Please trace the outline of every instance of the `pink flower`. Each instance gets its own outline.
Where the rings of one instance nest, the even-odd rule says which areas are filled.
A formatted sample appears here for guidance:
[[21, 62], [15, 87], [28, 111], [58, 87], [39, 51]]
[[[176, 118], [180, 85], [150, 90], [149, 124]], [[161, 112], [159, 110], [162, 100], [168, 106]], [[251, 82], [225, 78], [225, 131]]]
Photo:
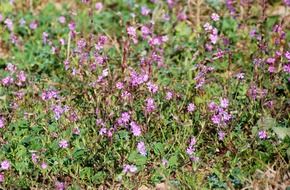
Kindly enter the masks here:
[[213, 28], [213, 26], [208, 23], [205, 23], [203, 26], [206, 32], [207, 31], [211, 31]]
[[137, 125], [137, 122], [136, 124], [133, 120], [130, 124], [131, 129], [131, 133], [132, 132], [134, 136], [140, 136], [141, 134], [141, 129], [139, 125]]
[[3, 173], [0, 173], [0, 183], [4, 182], [5, 178]]
[[3, 117], [0, 117], [0, 128], [4, 128], [5, 124], [5, 121]]
[[4, 22], [7, 27], [10, 31], [12, 31], [14, 27], [13, 25], [13, 21], [11, 19], [7, 18], [7, 20], [6, 18]]
[[211, 41], [212, 44], [216, 44], [218, 40], [218, 36], [213, 34], [210, 34], [209, 37]]
[[187, 149], [186, 148], [186, 153], [190, 156], [192, 156], [193, 155], [195, 151], [196, 139], [195, 137], [191, 137], [189, 145]]
[[123, 168], [123, 172], [126, 173], [130, 173], [128, 172], [132, 173], [135, 173], [137, 171], [137, 167], [134, 165], [130, 165], [126, 164]]
[[220, 101], [220, 106], [223, 108], [227, 108], [229, 104], [229, 103], [228, 99], [224, 98], [221, 98]]
[[62, 182], [56, 181], [55, 186], [56, 190], [65, 190], [65, 184]]
[[267, 137], [267, 132], [264, 130], [260, 131], [258, 133], [259, 138], [262, 139], [267, 139], [268, 135]]
[[44, 162], [41, 163], [41, 168], [44, 169], [45, 169], [49, 166]]
[[116, 88], [120, 90], [123, 89], [124, 85], [122, 82], [117, 82], [116, 84]]
[[164, 158], [162, 160], [162, 164], [165, 168], [168, 164], [168, 160]]
[[173, 93], [169, 91], [167, 92], [166, 93], [166, 100], [171, 100], [173, 96]]
[[217, 21], [219, 21], [219, 17], [220, 18], [218, 14], [214, 13], [213, 12], [211, 16], [212, 20]]
[[150, 8], [149, 10], [146, 6], [142, 6], [141, 9], [141, 13], [143, 16], [147, 16], [150, 12]]
[[132, 26], [129, 26], [127, 29], [128, 36], [129, 35], [133, 37], [136, 37], [136, 28]]
[[30, 28], [30, 29], [34, 30], [38, 27], [38, 23], [36, 21], [32, 21], [29, 26]]
[[76, 26], [75, 22], [71, 22], [68, 24], [68, 28], [69, 26], [70, 31], [74, 31], [76, 27]]
[[236, 78], [240, 80], [244, 79], [245, 74], [243, 73], [238, 73], [236, 76]]
[[269, 73], [275, 73], [276, 70], [274, 66], [269, 66], [268, 69]]
[[189, 103], [191, 104], [188, 104], [187, 109], [188, 112], [190, 113], [194, 111], [195, 109], [195, 105], [193, 103]]
[[285, 53], [285, 57], [289, 60], [287, 61], [290, 61], [290, 51], [286, 51]]
[[289, 73], [290, 73], [290, 64], [285, 65], [283, 67], [283, 71]]
[[147, 98], [146, 101], [146, 111], [150, 113], [151, 112], [153, 112], [156, 108], [155, 103], [153, 98]]
[[62, 148], [67, 148], [69, 145], [67, 140], [61, 140], [59, 143], [59, 147]]
[[33, 163], [37, 163], [38, 161], [39, 156], [38, 156], [34, 153], [32, 153], [31, 158]]
[[147, 152], [146, 151], [145, 143], [142, 141], [138, 143], [137, 146], [138, 151], [141, 155], [146, 156]]
[[225, 132], [223, 131], [219, 131], [218, 134], [218, 139], [222, 141], [223, 140], [225, 136]]
[[101, 2], [97, 2], [95, 5], [95, 7], [97, 11], [101, 11], [103, 8], [103, 4]]
[[147, 85], [148, 90], [152, 93], [155, 94], [158, 90], [158, 86], [150, 82], [148, 82]]
[[187, 16], [185, 12], [183, 11], [181, 12], [179, 12], [177, 16], [177, 17], [179, 21], [183, 21], [187, 19]]
[[106, 134], [107, 134], [107, 128], [103, 127], [99, 130], [99, 134], [102, 136]]
[[76, 127], [77, 128], [73, 128], [73, 131], [72, 131], [74, 135], [79, 135], [80, 133], [80, 129]]
[[7, 160], [5, 160], [1, 162], [1, 169], [6, 170], [8, 170], [10, 167], [10, 162]]
[[64, 16], [60, 16], [58, 19], [58, 20], [61, 24], [65, 24], [66, 22], [66, 18]]
[[10, 76], [8, 76], [4, 78], [3, 77], [2, 81], [1, 81], [4, 86], [8, 86], [12, 84], [14, 81], [14, 79]]

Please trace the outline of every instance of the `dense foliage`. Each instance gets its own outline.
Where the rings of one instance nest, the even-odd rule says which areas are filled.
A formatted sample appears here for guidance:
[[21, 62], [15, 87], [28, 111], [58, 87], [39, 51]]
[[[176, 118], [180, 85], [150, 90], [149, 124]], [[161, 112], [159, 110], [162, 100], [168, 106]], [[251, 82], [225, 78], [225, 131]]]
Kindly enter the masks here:
[[91, 0], [50, 0], [0, 0], [0, 155], [0, 186], [4, 189], [150, 189], [157, 187], [161, 189], [239, 189], [246, 187], [262, 189], [287, 188], [290, 152], [289, 103], [290, 62], [289, 1], [243, 0], [239, 1], [167, 0], [136, 1], [132, 0], [106, 0], [102, 2]]

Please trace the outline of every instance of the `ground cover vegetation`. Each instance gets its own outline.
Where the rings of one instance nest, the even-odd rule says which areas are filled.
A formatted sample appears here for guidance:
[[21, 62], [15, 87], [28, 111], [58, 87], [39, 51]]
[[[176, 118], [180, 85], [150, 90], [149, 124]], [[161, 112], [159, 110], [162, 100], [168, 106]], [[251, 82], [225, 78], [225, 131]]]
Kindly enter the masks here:
[[5, 189], [196, 189], [285, 189], [289, 186], [290, 130], [289, 126], [290, 38], [290, 0], [268, 0], [187, 0], [105, 0], [101, 2], [93, 0], [0, 0], [0, 188]]

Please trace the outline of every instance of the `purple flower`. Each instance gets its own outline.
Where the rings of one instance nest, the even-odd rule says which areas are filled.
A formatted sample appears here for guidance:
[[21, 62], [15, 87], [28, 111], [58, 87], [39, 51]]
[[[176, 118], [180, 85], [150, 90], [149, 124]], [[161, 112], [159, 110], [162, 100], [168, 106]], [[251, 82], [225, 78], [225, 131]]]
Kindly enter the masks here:
[[245, 74], [243, 73], [238, 73], [236, 76], [237, 79], [240, 80], [244, 79]]
[[0, 22], [2, 22], [3, 18], [2, 14], [0, 14]]
[[10, 63], [8, 63], [6, 68], [4, 69], [6, 70], [13, 74], [14, 73], [16, 72], [17, 68], [16, 66]]
[[32, 21], [29, 26], [30, 28], [30, 29], [34, 30], [38, 27], [38, 23], [36, 21]]
[[268, 72], [271, 73], [275, 73], [276, 70], [274, 66], [269, 66], [268, 68]]
[[288, 6], [290, 6], [290, 0], [283, 0], [285, 5]]
[[132, 26], [129, 26], [127, 29], [127, 33], [129, 36], [136, 37], [136, 28]]
[[290, 73], [290, 64], [285, 65], [283, 67], [283, 71], [287, 73]]
[[106, 134], [107, 134], [107, 128], [103, 127], [99, 130], [99, 134], [102, 136]]
[[219, 131], [218, 134], [218, 139], [222, 141], [223, 140], [225, 136], [225, 132], [223, 131]]
[[187, 16], [185, 12], [183, 11], [182, 11], [178, 13], [177, 18], [179, 21], [183, 21], [187, 19]]
[[166, 93], [166, 100], [171, 100], [173, 97], [173, 93], [169, 91], [167, 92]]
[[269, 57], [271, 58], [267, 58], [266, 62], [269, 64], [274, 64], [275, 62], [275, 58]]
[[2, 81], [1, 81], [4, 86], [8, 86], [12, 84], [13, 84], [14, 80], [11, 76], [8, 76], [4, 78], [3, 77]]
[[195, 109], [195, 105], [193, 103], [189, 103], [191, 104], [188, 104], [187, 109], [188, 112], [190, 113], [194, 111]]
[[128, 123], [130, 120], [130, 114], [127, 112], [123, 112], [121, 115], [121, 119], [123, 123]]
[[166, 0], [167, 3], [170, 9], [172, 9], [174, 6], [175, 5], [175, 1], [173, 0]]
[[69, 23], [68, 26], [70, 30], [71, 31], [75, 31], [76, 26], [75, 21], [74, 23], [73, 21]]
[[58, 20], [61, 24], [65, 24], [66, 22], [66, 18], [64, 16], [60, 16], [58, 19]]
[[211, 17], [213, 21], [219, 21], [219, 17], [220, 18], [218, 14], [216, 13], [212, 13]]
[[23, 85], [21, 84], [24, 83], [26, 80], [26, 73], [25, 75], [24, 71], [20, 71], [17, 76], [18, 81], [17, 84], [19, 86]]
[[151, 112], [153, 112], [156, 108], [155, 103], [153, 98], [147, 98], [146, 101], [146, 111], [150, 113]]
[[124, 84], [121, 82], [117, 82], [116, 84], [116, 88], [120, 90], [124, 88]]
[[141, 13], [143, 16], [147, 16], [150, 12], [150, 8], [149, 10], [146, 6], [142, 6], [141, 9]]
[[59, 120], [62, 114], [67, 111], [68, 108], [66, 106], [62, 107], [61, 105], [52, 105], [51, 110], [54, 112], [54, 116], [56, 120]]
[[41, 168], [44, 169], [45, 169], [49, 166], [44, 162], [41, 163]]
[[223, 108], [227, 108], [229, 104], [229, 103], [228, 99], [224, 98], [221, 98], [220, 101], [220, 106]]
[[48, 33], [47, 32], [43, 32], [42, 35], [43, 44], [46, 44], [47, 43]]
[[195, 151], [196, 139], [195, 137], [191, 137], [189, 145], [187, 149], [186, 148], [186, 153], [190, 156], [192, 156], [193, 155]]
[[158, 90], [158, 86], [150, 82], [148, 82], [147, 85], [148, 90], [152, 93], [155, 94]]
[[212, 24], [211, 26], [210, 23], [205, 23], [203, 26], [206, 32], [207, 31], [211, 31], [213, 28]]
[[218, 36], [214, 34], [210, 34], [209, 37], [210, 39], [212, 44], [216, 44], [218, 40]]
[[285, 57], [289, 60], [287, 61], [290, 61], [290, 51], [286, 51], [285, 53]]
[[131, 129], [131, 133], [132, 132], [134, 136], [140, 136], [141, 134], [141, 129], [139, 125], [137, 125], [137, 122], [136, 124], [133, 120], [130, 124]]
[[3, 117], [0, 117], [0, 128], [4, 128], [5, 124], [5, 121]]
[[97, 2], [95, 5], [95, 7], [97, 11], [101, 11], [103, 8], [103, 4], [101, 2]]
[[80, 130], [77, 126], [75, 129], [74, 127], [72, 131], [74, 135], [79, 135], [80, 134]]
[[4, 182], [5, 178], [3, 173], [0, 173], [0, 183]]
[[165, 168], [168, 164], [168, 160], [164, 158], [162, 160], [162, 164]]
[[42, 100], [49, 100], [53, 98], [57, 99], [58, 97], [58, 91], [52, 90], [46, 90], [48, 91], [43, 91], [41, 98], [42, 96]]
[[137, 167], [134, 165], [130, 165], [126, 164], [123, 168], [123, 172], [126, 173], [135, 173], [137, 171]]
[[121, 94], [121, 98], [124, 100], [129, 100], [131, 97], [131, 93], [127, 91], [123, 91]]
[[144, 156], [146, 156], [147, 155], [145, 143], [142, 141], [137, 144], [137, 149], [140, 154]]
[[65, 190], [65, 184], [62, 182], [56, 181], [55, 186], [56, 190]]
[[268, 138], [267, 133], [265, 130], [262, 130], [258, 132], [258, 135], [260, 139], [267, 139]]
[[219, 115], [214, 114], [211, 118], [211, 119], [213, 123], [218, 125], [221, 124], [221, 119]]
[[25, 19], [21, 18], [19, 21], [20, 26], [24, 26], [26, 23]]
[[67, 140], [61, 140], [59, 143], [59, 147], [65, 149], [63, 148], [68, 148], [69, 145]]
[[7, 27], [10, 31], [12, 31], [14, 27], [13, 26], [13, 21], [11, 19], [7, 18], [7, 20], [6, 18], [4, 22]]
[[10, 167], [10, 162], [7, 160], [5, 160], [1, 162], [1, 169], [4, 170], [8, 170]]
[[33, 163], [37, 163], [38, 161], [39, 156], [34, 153], [32, 153], [31, 158]]

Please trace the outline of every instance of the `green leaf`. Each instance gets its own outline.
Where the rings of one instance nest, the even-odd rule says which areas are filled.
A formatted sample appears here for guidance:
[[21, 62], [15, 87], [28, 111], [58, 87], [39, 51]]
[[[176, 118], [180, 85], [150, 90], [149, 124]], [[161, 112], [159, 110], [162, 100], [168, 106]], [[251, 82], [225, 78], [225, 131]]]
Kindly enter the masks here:
[[290, 128], [276, 127], [271, 128], [273, 129], [273, 130], [277, 135], [280, 139], [284, 139], [287, 135], [288, 136], [290, 137]]
[[176, 155], [175, 155], [171, 157], [170, 158], [168, 162], [168, 163], [170, 167], [175, 166], [177, 166], [178, 162], [178, 159]]
[[258, 121], [257, 124], [260, 129], [269, 129], [276, 126], [276, 120], [270, 116], [263, 116], [265, 117], [261, 117]]
[[181, 36], [188, 36], [190, 35], [192, 31], [190, 27], [184, 22], [180, 22], [176, 27], [175, 29], [176, 29], [178, 35]]
[[164, 147], [162, 143], [158, 142], [159, 143], [155, 143], [153, 147], [154, 153], [157, 155], [164, 153]]
[[137, 151], [133, 151], [133, 153], [132, 151], [128, 158], [128, 162], [129, 161], [137, 165], [141, 165], [139, 166], [146, 164], [147, 158], [144, 156], [140, 155]]
[[99, 184], [103, 183], [106, 176], [105, 172], [97, 172], [92, 178], [92, 182], [95, 184]]

